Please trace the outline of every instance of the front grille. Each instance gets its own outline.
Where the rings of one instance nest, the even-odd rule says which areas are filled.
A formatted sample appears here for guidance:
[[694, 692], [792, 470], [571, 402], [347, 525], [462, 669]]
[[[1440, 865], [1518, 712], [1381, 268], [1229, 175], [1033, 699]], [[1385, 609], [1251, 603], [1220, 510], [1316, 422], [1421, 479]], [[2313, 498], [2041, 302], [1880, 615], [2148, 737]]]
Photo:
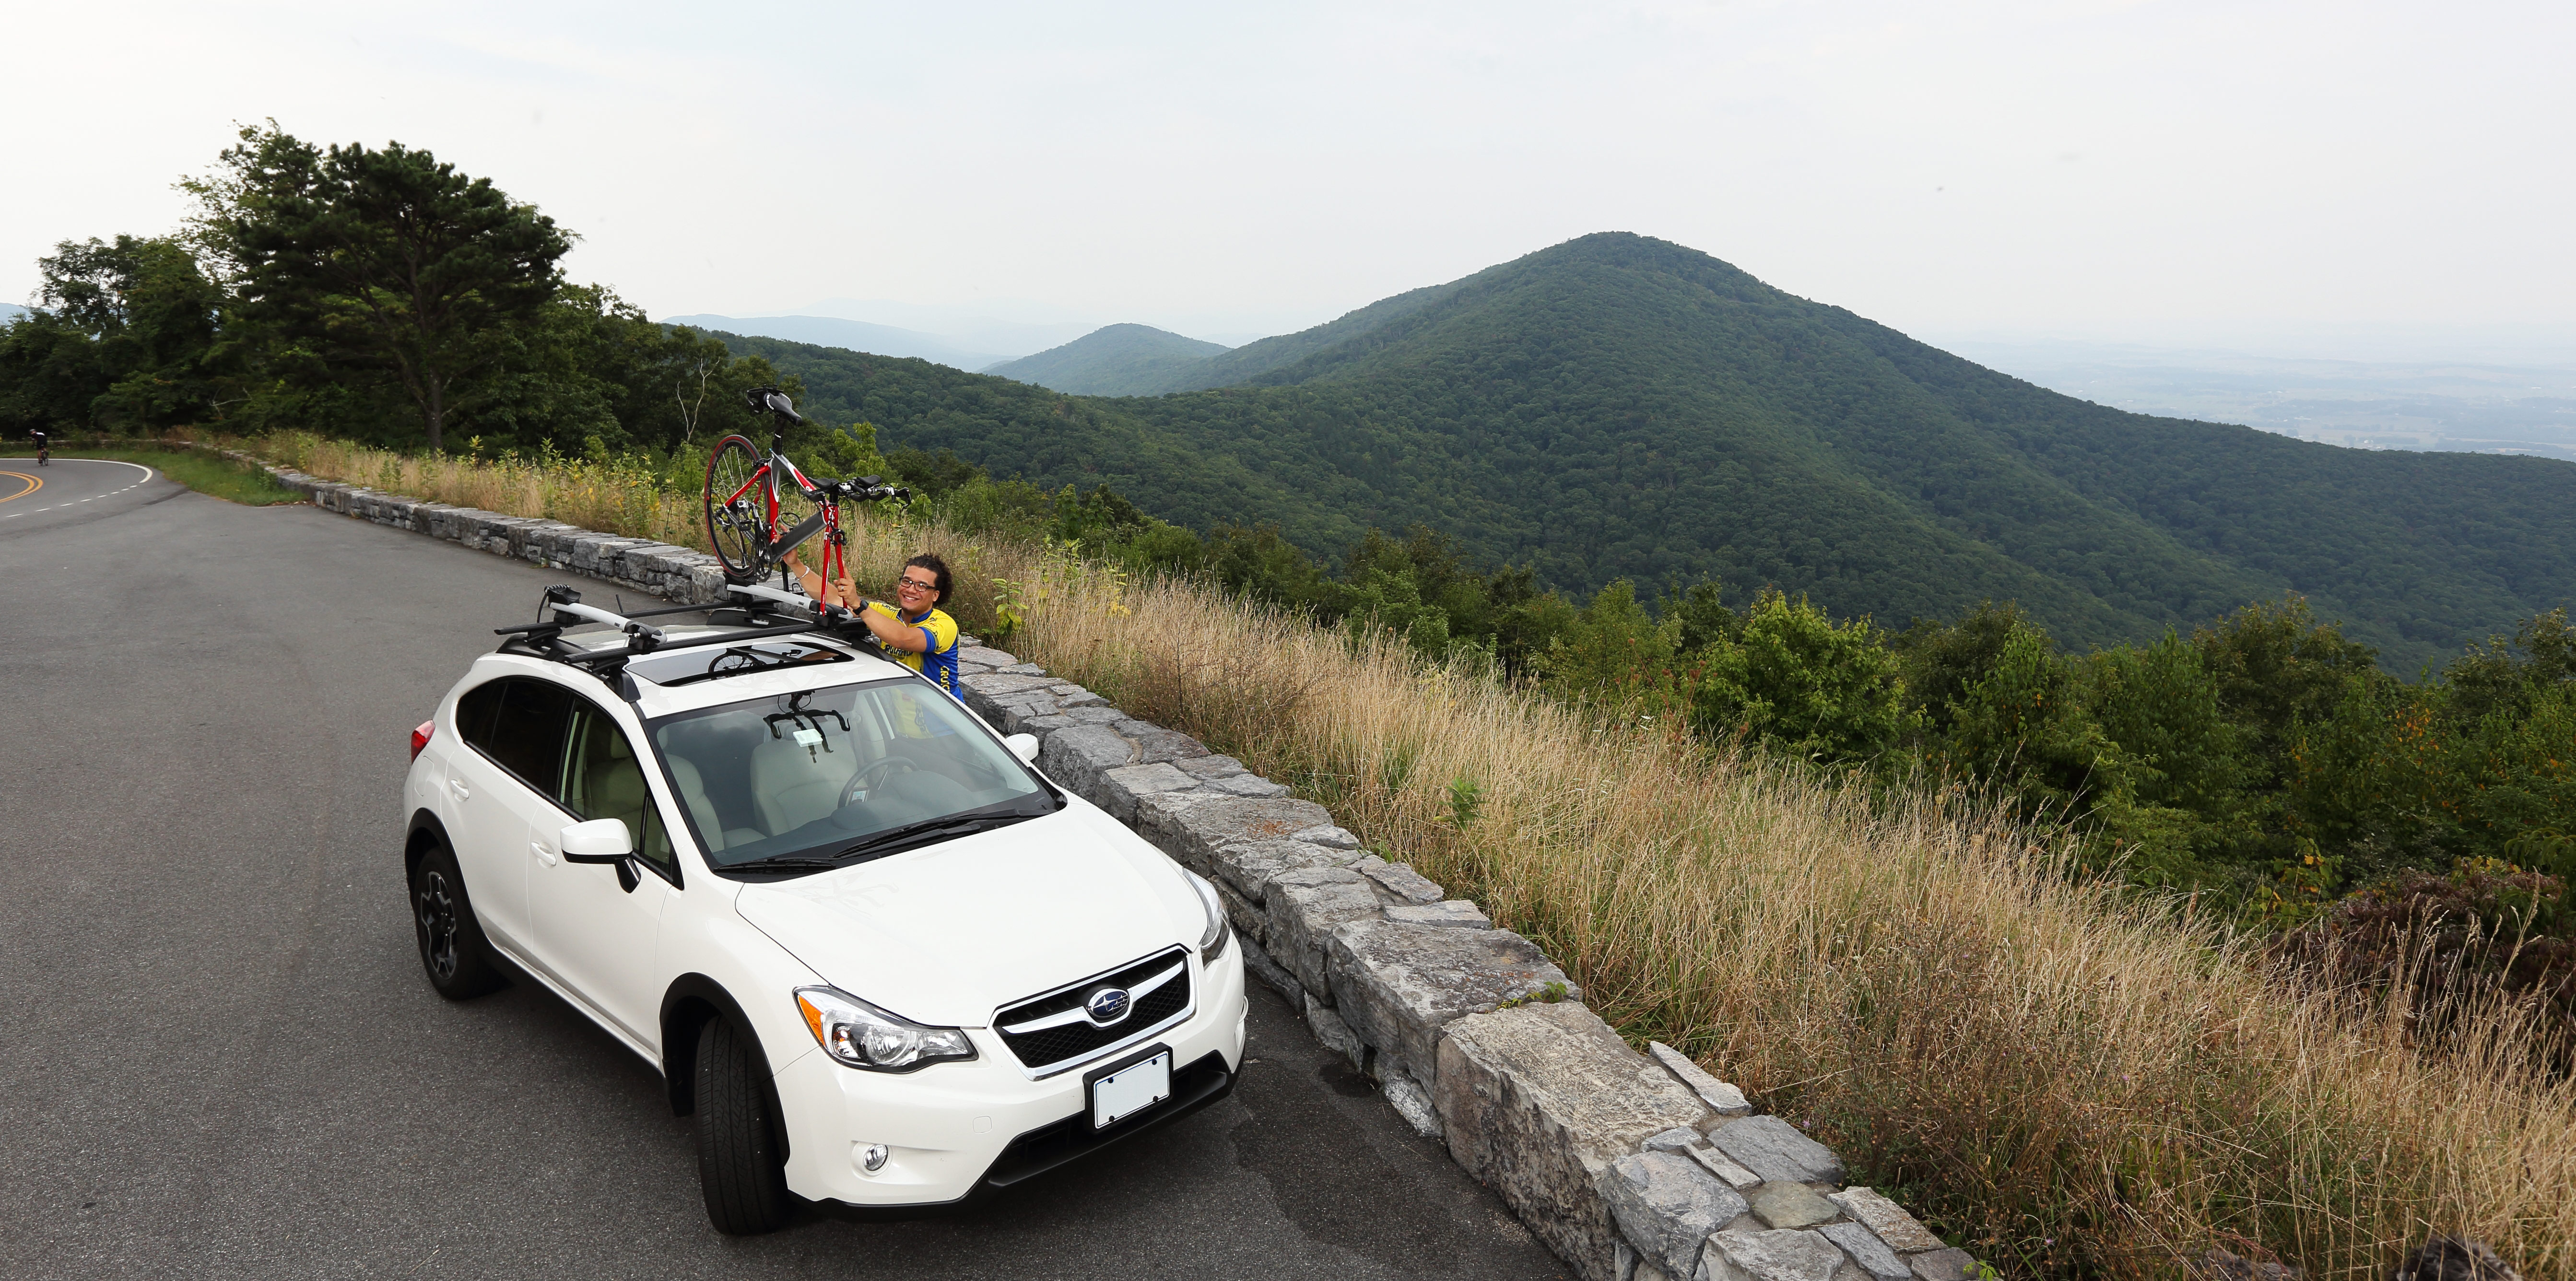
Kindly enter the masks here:
[[[1016, 1057], [1033, 1072], [1072, 1063], [1127, 1039], [1155, 1030], [1190, 1007], [1192, 997], [1186, 949], [1174, 948], [1101, 975], [1096, 975], [1004, 1008], [994, 1017], [995, 1032]], [[1131, 990], [1178, 965], [1181, 971], [1156, 989], [1135, 999], [1128, 1015], [1107, 1027], [1097, 1027], [1082, 1017], [1051, 1027], [1015, 1034], [1004, 1029], [1080, 1009], [1091, 993], [1105, 986]]]

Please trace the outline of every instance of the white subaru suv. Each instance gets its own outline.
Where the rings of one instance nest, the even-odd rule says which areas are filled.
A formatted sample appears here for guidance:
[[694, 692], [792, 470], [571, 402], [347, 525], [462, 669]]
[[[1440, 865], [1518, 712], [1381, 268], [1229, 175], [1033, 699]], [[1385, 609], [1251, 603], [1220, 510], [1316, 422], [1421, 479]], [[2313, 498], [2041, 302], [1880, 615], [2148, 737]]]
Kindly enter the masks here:
[[673, 1111], [694, 1117], [703, 1200], [719, 1230], [752, 1234], [782, 1225], [799, 1199], [864, 1206], [943, 1204], [1008, 1186], [1230, 1093], [1245, 1047], [1243, 962], [1213, 887], [1033, 767], [1034, 737], [1002, 738], [933, 683], [753, 594], [703, 625], [661, 629], [590, 607], [559, 586], [540, 617], [473, 665], [417, 731], [404, 792], [405, 859], [421, 956], [432, 986], [451, 1000], [479, 996], [518, 971], [557, 993], [664, 1074]]

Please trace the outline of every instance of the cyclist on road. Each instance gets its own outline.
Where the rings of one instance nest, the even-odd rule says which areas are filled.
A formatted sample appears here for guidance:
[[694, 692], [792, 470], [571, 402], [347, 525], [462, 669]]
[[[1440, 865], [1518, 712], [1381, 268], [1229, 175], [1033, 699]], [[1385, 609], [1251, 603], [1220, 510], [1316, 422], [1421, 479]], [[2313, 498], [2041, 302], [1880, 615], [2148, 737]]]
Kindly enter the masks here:
[[938, 608], [951, 592], [953, 581], [950, 569], [938, 555], [924, 552], [909, 559], [898, 576], [895, 602], [871, 601], [859, 594], [852, 579], [846, 577], [828, 585], [791, 550], [783, 561], [810, 598], [820, 603], [841, 605], [854, 611], [895, 660], [922, 673], [952, 697], [962, 700], [957, 654], [959, 630], [955, 620]]
[[49, 466], [49, 434], [42, 430], [35, 430], [30, 433], [36, 448], [38, 466]]

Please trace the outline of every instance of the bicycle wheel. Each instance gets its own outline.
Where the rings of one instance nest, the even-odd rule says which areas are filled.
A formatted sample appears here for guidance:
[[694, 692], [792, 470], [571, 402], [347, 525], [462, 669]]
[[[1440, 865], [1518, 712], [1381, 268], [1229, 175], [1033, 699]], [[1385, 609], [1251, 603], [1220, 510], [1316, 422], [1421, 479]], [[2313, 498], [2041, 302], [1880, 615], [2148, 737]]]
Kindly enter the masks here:
[[703, 496], [710, 545], [730, 583], [755, 583], [767, 568], [765, 555], [773, 533], [769, 520], [768, 494], [775, 481], [774, 474], [762, 474], [764, 458], [748, 439], [735, 434], [720, 441], [710, 456]]

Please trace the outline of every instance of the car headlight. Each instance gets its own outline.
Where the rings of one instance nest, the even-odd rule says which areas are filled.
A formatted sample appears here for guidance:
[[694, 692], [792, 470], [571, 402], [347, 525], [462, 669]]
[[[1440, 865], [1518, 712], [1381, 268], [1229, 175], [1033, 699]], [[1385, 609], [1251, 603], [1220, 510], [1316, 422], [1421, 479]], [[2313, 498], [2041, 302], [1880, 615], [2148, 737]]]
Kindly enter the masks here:
[[898, 1017], [831, 987], [804, 987], [793, 993], [806, 1024], [826, 1053], [843, 1064], [872, 1071], [909, 1072], [935, 1061], [973, 1059], [977, 1051], [961, 1029], [926, 1027]]
[[1212, 883], [1196, 873], [1183, 869], [1184, 874], [1201, 900], [1206, 916], [1206, 928], [1198, 944], [1198, 951], [1204, 964], [1213, 962], [1223, 951], [1230, 934], [1228, 919], [1221, 898]]

